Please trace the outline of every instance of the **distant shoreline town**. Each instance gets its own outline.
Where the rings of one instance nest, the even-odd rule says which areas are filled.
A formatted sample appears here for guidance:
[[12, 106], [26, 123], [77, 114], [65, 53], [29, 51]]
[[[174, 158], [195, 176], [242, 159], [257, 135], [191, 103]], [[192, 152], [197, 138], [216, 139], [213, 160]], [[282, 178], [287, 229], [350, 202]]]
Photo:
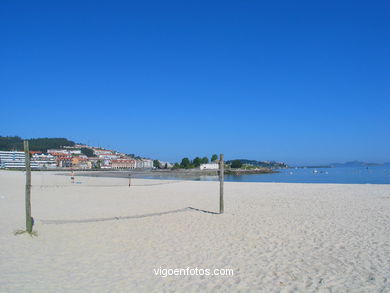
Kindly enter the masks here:
[[[31, 161], [31, 169], [99, 169], [103, 170], [112, 169], [153, 169], [153, 160], [145, 158], [132, 158], [125, 154], [115, 151], [102, 148], [76, 144], [75, 146], [66, 146], [56, 149], [49, 149], [45, 152], [37, 151], [30, 151]], [[25, 153], [20, 151], [0, 151], [0, 168], [25, 168]], [[92, 156], [85, 155], [86, 151], [83, 149], [88, 149]]]
[[[46, 170], [61, 169], [76, 169], [80, 170], [89, 169], [87, 170], [96, 169], [102, 170], [113, 169], [153, 169], [153, 159], [138, 157], [113, 150], [82, 144], [78, 144], [63, 138], [42, 138], [40, 139], [30, 139], [30, 163], [32, 169], [42, 169]], [[0, 137], [0, 168], [11, 169], [25, 168], [25, 154], [22, 150], [22, 139], [19, 137]], [[167, 162], [160, 162], [169, 165], [171, 165]]]
[[[38, 138], [36, 139], [29, 139], [30, 149], [30, 160], [31, 168], [37, 170], [57, 170], [62, 169], [85, 170], [140, 170], [169, 169], [173, 171], [179, 171], [183, 169], [200, 170], [198, 171], [219, 170], [219, 165], [218, 155], [213, 154], [210, 159], [197, 157], [193, 159], [183, 158], [180, 163], [174, 164], [154, 159], [137, 156], [103, 148], [73, 142], [64, 138]], [[21, 169], [25, 168], [25, 154], [23, 151], [23, 139], [17, 136], [11, 137], [0, 137], [0, 168], [5, 169]], [[285, 163], [239, 159], [239, 160], [225, 161], [226, 173], [238, 174], [274, 173], [274, 169], [289, 168]]]

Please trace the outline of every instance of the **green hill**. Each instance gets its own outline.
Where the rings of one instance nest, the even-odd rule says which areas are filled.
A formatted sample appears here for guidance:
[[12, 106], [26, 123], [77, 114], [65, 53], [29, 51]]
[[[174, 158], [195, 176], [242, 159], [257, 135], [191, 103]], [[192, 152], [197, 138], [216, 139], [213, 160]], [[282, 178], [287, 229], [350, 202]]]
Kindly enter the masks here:
[[[40, 151], [45, 152], [49, 149], [53, 149], [58, 148], [65, 146], [74, 146], [76, 143], [65, 138], [35, 138], [33, 139], [29, 139], [29, 146], [31, 151]], [[23, 151], [23, 138], [16, 136], [0, 136], [0, 151]]]

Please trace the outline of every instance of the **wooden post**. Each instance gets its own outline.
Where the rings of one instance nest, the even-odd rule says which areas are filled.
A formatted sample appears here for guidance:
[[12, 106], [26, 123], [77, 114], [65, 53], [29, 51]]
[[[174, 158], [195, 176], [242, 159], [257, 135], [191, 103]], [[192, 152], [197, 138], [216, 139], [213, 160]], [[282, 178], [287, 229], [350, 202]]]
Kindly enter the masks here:
[[220, 214], [224, 213], [224, 203], [223, 199], [224, 191], [224, 155], [222, 154], [220, 154], [219, 166], [219, 170], [220, 188]]
[[31, 193], [31, 173], [30, 160], [29, 147], [29, 143], [26, 139], [24, 142], [25, 162], [26, 177], [25, 194], [25, 199], [26, 219], [26, 230], [28, 233], [32, 233], [32, 226], [33, 226], [31, 214], [31, 199], [30, 201]]

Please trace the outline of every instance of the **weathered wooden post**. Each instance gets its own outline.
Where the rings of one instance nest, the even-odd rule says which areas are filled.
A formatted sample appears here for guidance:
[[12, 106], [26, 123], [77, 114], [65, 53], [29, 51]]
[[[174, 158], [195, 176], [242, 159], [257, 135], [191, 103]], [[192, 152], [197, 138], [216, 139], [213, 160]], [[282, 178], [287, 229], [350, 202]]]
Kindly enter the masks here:
[[71, 183], [74, 184], [75, 182], [75, 178], [74, 175], [75, 177], [74, 173], [73, 168], [71, 171]]
[[224, 191], [224, 155], [222, 154], [220, 154], [219, 167], [219, 171], [220, 189], [220, 214], [224, 213], [224, 203], [223, 199]]
[[26, 139], [24, 142], [25, 162], [26, 177], [25, 194], [25, 200], [26, 220], [26, 230], [28, 233], [32, 233], [32, 228], [33, 224], [31, 214], [31, 171], [30, 160], [29, 147], [29, 143]]

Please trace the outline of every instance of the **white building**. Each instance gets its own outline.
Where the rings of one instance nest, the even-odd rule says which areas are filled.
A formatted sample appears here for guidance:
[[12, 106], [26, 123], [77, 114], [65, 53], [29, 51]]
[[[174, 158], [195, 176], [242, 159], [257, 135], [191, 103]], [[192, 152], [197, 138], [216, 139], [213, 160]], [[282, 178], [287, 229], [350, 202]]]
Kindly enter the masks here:
[[49, 154], [55, 155], [59, 155], [60, 154], [65, 156], [70, 155], [70, 152], [68, 150], [62, 149], [48, 149], [47, 152]]
[[153, 160], [145, 159], [143, 159], [143, 162], [144, 168], [153, 168]]
[[82, 154], [80, 149], [75, 149], [73, 150], [69, 150], [69, 153], [73, 155], [81, 155]]
[[56, 168], [57, 166], [57, 164], [56, 157], [50, 154], [34, 154], [31, 159], [31, 164], [43, 169], [46, 168]]
[[[25, 168], [25, 156], [24, 152], [10, 151], [0, 151], [0, 168]], [[32, 168], [38, 168], [38, 165], [34, 162], [30, 162], [31, 169]]]
[[117, 155], [113, 154], [99, 154], [98, 157], [99, 159], [104, 160], [113, 160], [121, 158]]
[[211, 162], [213, 163], [201, 164], [200, 166], [200, 170], [218, 170], [219, 168], [219, 163], [215, 162]]
[[101, 163], [100, 168], [105, 169], [111, 169], [112, 167], [112, 160], [101, 160]]
[[93, 153], [94, 151], [95, 156], [104, 155], [113, 155], [113, 152], [111, 150], [107, 150], [103, 149], [93, 148]]
[[159, 159], [160, 167], [161, 168], [165, 168], [166, 165], [168, 169], [169, 168], [172, 168], [173, 166], [174, 165], [169, 162], [160, 161]]
[[153, 168], [153, 161], [148, 159], [139, 159], [141, 160], [136, 160], [136, 168], [146, 169], [150, 169]]

